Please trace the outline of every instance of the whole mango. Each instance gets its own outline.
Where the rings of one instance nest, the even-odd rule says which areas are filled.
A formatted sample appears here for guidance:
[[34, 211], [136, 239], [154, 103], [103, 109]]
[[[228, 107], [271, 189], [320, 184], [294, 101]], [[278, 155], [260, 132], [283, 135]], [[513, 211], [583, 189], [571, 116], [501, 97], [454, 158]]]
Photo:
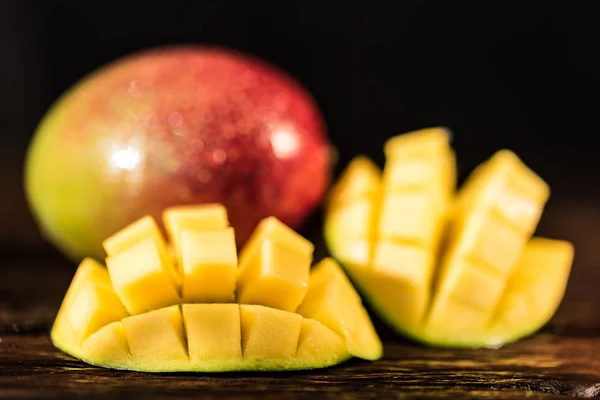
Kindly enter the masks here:
[[159, 218], [164, 209], [173, 205], [219, 203], [226, 206], [240, 246], [262, 218], [273, 215], [292, 227], [298, 227], [320, 201], [330, 181], [329, 147], [322, 118], [312, 98], [302, 86], [281, 70], [253, 57], [223, 49], [195, 46], [182, 46], [150, 50], [118, 60], [82, 79], [53, 105], [38, 127], [26, 158], [25, 189], [32, 211], [45, 237], [75, 261], [87, 256], [102, 257], [101, 240], [146, 214]]

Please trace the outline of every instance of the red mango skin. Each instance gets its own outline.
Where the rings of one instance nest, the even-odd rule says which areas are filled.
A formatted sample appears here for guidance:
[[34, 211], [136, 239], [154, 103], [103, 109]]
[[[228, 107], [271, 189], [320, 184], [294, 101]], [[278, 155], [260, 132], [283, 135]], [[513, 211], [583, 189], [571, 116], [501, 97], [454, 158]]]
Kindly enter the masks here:
[[60, 98], [50, 109], [38, 127], [26, 157], [25, 188], [30, 207], [44, 236], [72, 259], [79, 260], [86, 256], [103, 257], [102, 240], [140, 217], [151, 214], [161, 223], [161, 211], [170, 206], [183, 204], [222, 203], [227, 207], [238, 245], [242, 245], [262, 218], [272, 215], [297, 229], [321, 201], [331, 179], [329, 147], [323, 120], [314, 101], [304, 88], [282, 71], [255, 58], [222, 49], [188, 46], [156, 49], [133, 55], [117, 61], [84, 78]]

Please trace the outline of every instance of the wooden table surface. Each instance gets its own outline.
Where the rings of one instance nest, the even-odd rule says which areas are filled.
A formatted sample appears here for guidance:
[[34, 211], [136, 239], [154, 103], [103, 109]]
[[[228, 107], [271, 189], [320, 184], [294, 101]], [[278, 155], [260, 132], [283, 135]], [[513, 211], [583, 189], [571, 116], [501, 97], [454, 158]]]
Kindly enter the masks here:
[[[374, 319], [385, 346], [385, 356], [378, 362], [351, 361], [336, 367], [308, 372], [284, 373], [188, 374], [151, 374], [116, 371], [89, 366], [62, 353], [52, 346], [48, 332], [57, 309], [74, 272], [74, 266], [55, 255], [34, 251], [13, 252], [2, 256], [0, 272], [0, 398], [118, 398], [122, 397], [146, 399], [180, 397], [273, 398], [436, 398], [440, 397], [521, 399], [525, 397], [549, 399], [575, 396], [591, 398], [600, 397], [600, 286], [600, 256], [600, 209], [594, 201], [583, 198], [576, 201], [550, 201], [539, 228], [540, 234], [572, 240], [576, 246], [575, 264], [565, 299], [553, 320], [536, 335], [496, 350], [445, 350], [423, 347], [395, 335]], [[317, 258], [325, 255], [326, 251], [319, 234], [319, 221], [314, 220], [305, 232], [317, 245]]]

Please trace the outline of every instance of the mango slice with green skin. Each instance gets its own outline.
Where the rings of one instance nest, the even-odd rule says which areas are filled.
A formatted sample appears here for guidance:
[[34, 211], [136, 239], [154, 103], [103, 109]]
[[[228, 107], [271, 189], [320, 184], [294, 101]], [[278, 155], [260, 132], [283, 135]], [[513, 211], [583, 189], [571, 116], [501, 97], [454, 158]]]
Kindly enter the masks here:
[[90, 364], [111, 368], [151, 372], [187, 371], [210, 372], [268, 370], [291, 370], [321, 368], [337, 364], [355, 356], [372, 361], [382, 356], [382, 345], [356, 291], [333, 259], [325, 259], [310, 272], [313, 248], [311, 243], [274, 218], [264, 219], [238, 258], [243, 262], [239, 270], [233, 228], [229, 227], [222, 207], [218, 205], [171, 208], [165, 212], [169, 234], [177, 244], [167, 245], [153, 219], [145, 217], [105, 240], [108, 268], [88, 257], [81, 263], [65, 296], [51, 332], [53, 344], [65, 352]]
[[[509, 150], [500, 150], [472, 173], [459, 192], [455, 195], [456, 175], [454, 153], [450, 147], [448, 131], [440, 128], [430, 128], [393, 137], [385, 145], [386, 163], [382, 174], [370, 160], [361, 155], [351, 162], [331, 191], [325, 215], [324, 234], [332, 255], [340, 261], [357, 287], [381, 317], [400, 333], [421, 342], [437, 346], [473, 348], [498, 345], [519, 339], [536, 331], [550, 319], [562, 299], [573, 257], [573, 245], [564, 241], [536, 238], [531, 239], [549, 195], [549, 186]], [[537, 276], [526, 271], [539, 271]]]

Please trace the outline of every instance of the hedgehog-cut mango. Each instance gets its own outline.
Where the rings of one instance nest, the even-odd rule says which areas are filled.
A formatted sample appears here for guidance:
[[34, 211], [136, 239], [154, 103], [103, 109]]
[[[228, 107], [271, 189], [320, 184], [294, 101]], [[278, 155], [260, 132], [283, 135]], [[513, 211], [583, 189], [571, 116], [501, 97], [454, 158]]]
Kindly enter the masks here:
[[442, 128], [428, 128], [392, 137], [384, 145], [386, 160], [383, 172], [368, 158], [359, 155], [350, 163], [330, 192], [325, 211], [324, 234], [331, 253], [343, 266], [360, 292], [382, 318], [399, 333], [426, 344], [447, 347], [494, 347], [519, 339], [536, 331], [552, 317], [561, 301], [568, 280], [574, 252], [573, 246], [566, 241], [532, 237], [549, 195], [549, 186], [509, 150], [500, 150], [476, 168], [457, 193], [455, 154], [450, 146], [449, 132]]
[[105, 240], [106, 266], [88, 257], [81, 263], [64, 298], [51, 332], [53, 344], [65, 352], [90, 364], [110, 368], [151, 372], [197, 371], [205, 372], [314, 369], [335, 365], [354, 356], [371, 361], [382, 356], [382, 345], [357, 293], [334, 259], [324, 259], [311, 270], [313, 244], [273, 217], [262, 220], [238, 257], [233, 228], [229, 226], [225, 208], [216, 204], [196, 206], [178, 206], [166, 210], [163, 216], [169, 239], [168, 244], [152, 217], [144, 217]]

